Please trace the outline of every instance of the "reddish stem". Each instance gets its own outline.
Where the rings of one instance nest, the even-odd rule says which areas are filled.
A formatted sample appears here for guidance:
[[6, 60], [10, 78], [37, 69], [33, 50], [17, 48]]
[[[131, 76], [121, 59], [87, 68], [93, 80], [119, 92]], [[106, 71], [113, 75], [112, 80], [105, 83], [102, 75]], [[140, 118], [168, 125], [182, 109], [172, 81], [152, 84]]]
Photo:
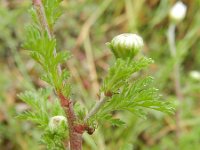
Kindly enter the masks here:
[[41, 4], [41, 0], [33, 0], [33, 4], [36, 5], [40, 5]]
[[85, 129], [86, 128], [81, 126], [83, 125], [77, 125], [76, 123], [77, 119], [73, 109], [73, 104], [70, 99], [66, 98], [62, 93], [58, 93], [58, 95], [60, 99], [61, 104], [64, 109], [67, 116], [69, 130], [70, 144], [70, 150], [82, 150], [82, 135]]
[[[73, 106], [73, 104], [71, 100], [63, 95], [61, 91], [60, 93], [58, 89], [57, 94], [60, 100], [61, 105], [64, 109], [67, 117], [69, 130], [70, 150], [82, 150], [82, 135], [84, 131], [86, 131], [90, 134], [94, 133], [94, 129], [87, 126], [88, 125], [77, 124], [77, 118], [74, 111]], [[37, 14], [39, 18], [39, 21], [44, 31], [46, 31], [48, 34], [49, 39], [53, 39], [53, 35], [49, 27], [43, 5], [41, 0], [33, 0], [33, 4], [36, 10]], [[58, 65], [58, 72], [60, 75], [62, 71], [60, 65]], [[54, 51], [54, 55], [56, 56], [56, 48]]]

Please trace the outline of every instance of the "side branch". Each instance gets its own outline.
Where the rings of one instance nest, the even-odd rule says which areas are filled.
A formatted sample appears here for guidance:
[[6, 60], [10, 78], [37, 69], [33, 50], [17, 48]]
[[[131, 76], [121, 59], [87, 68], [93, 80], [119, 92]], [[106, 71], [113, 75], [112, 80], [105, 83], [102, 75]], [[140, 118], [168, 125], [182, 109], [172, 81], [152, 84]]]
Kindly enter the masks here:
[[84, 119], [84, 122], [88, 122], [86, 121], [90, 119], [89, 118], [96, 114], [99, 110], [105, 103], [107, 100], [107, 96], [106, 98], [105, 94], [102, 93], [100, 99], [96, 104], [86, 116]]

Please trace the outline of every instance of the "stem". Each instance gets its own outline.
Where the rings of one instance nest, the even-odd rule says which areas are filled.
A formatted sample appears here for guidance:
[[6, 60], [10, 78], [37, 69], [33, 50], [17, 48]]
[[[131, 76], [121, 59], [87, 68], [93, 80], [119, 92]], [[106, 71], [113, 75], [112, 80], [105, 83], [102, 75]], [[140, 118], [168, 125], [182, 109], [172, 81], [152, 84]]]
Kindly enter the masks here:
[[49, 38], [52, 39], [52, 35], [53, 36], [50, 30], [47, 20], [44, 8], [42, 3], [41, 0], [33, 0], [33, 4], [35, 7], [37, 14], [39, 18], [40, 23], [42, 27], [47, 33]]
[[97, 113], [101, 107], [102, 106], [103, 106], [107, 99], [107, 98], [102, 92], [100, 99], [96, 104], [86, 116], [84, 119], [84, 123], [85, 122], [91, 117]]
[[[69, 130], [70, 144], [70, 150], [82, 150], [82, 136], [84, 129], [85, 128], [81, 128], [81, 129], [82, 130], [77, 130], [76, 126], [77, 127], [75, 123], [77, 119], [74, 112], [73, 107], [73, 103], [68, 99], [61, 94], [63, 93], [58, 93], [58, 95], [61, 101], [61, 104], [64, 109], [67, 116]], [[80, 129], [80, 127], [78, 128]]]
[[[59, 90], [57, 90], [57, 94], [60, 100], [61, 105], [65, 111], [67, 117], [69, 130], [69, 134], [70, 150], [82, 150], [82, 135], [84, 131], [85, 131], [87, 127], [83, 125], [78, 125], [76, 124], [77, 118], [74, 111], [73, 106], [73, 104], [71, 100], [63, 95]], [[53, 38], [53, 35], [49, 27], [48, 23], [44, 9], [43, 5], [41, 0], [33, 0], [33, 4], [36, 10], [37, 14], [39, 18], [40, 23], [44, 31], [46, 31], [50, 40]], [[62, 71], [60, 65], [58, 65], [58, 74], [61, 75]], [[54, 56], [56, 56], [56, 49], [54, 49]]]
[[[38, 17], [39, 17], [39, 21], [44, 31], [46, 31], [50, 40], [51, 39], [53, 38], [53, 34], [49, 27], [45, 12], [43, 5], [41, 0], [33, 0], [33, 4], [37, 13]], [[61, 67], [59, 64], [57, 67], [59, 75], [61, 75], [62, 71]], [[57, 55], [56, 48], [54, 50], [54, 56], [55, 56]]]
[[[174, 79], [174, 84], [175, 92], [179, 102], [181, 103], [183, 99], [183, 95], [181, 91], [180, 76], [180, 67], [179, 60], [175, 62], [173, 73]], [[175, 31], [176, 25], [174, 24], [170, 24], [168, 31], [168, 40], [170, 48], [171, 56], [175, 58], [177, 55], [177, 53], [175, 43]], [[176, 133], [178, 138], [180, 135], [181, 129], [180, 124], [181, 114], [181, 110], [179, 107], [176, 112], [176, 122], [177, 128]]]
[[172, 57], [176, 57], [176, 52], [175, 37], [175, 31], [176, 25], [174, 24], [170, 24], [168, 31], [168, 39], [170, 50], [171, 55]]

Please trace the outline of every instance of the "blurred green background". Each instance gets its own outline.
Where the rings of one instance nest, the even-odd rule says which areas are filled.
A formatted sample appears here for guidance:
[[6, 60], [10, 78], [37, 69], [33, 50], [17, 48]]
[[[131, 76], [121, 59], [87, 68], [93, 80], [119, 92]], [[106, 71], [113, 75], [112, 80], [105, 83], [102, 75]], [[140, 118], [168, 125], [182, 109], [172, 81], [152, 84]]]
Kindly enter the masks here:
[[[170, 9], [176, 1], [174, 0], [63, 0], [61, 7], [64, 13], [58, 21], [54, 30], [58, 43], [59, 49], [72, 51], [73, 56], [66, 64], [71, 73], [71, 82], [73, 85], [73, 99], [85, 105], [90, 105], [90, 103], [96, 99], [101, 81], [114, 59], [110, 51], [105, 44], [118, 34], [128, 32], [137, 33], [143, 37], [145, 45], [142, 53], [147, 56], [155, 60], [155, 62], [149, 69], [144, 72], [152, 75], [155, 79], [156, 85], [159, 88], [164, 100], [169, 100], [176, 104], [179, 117], [175, 114], [171, 116], [153, 111], [148, 115], [146, 119], [139, 118], [128, 113], [118, 113], [112, 114], [123, 119], [127, 124], [122, 127], [112, 127], [109, 123], [99, 127], [97, 131], [91, 136], [84, 134], [84, 149], [87, 150], [160, 150], [199, 150], [200, 144], [200, 41], [200, 0], [183, 0], [187, 8], [187, 13], [185, 19], [181, 22], [177, 24], [175, 32], [176, 36], [176, 41], [177, 55], [175, 59], [171, 57], [167, 36], [170, 20], [168, 16]], [[39, 79], [42, 69], [31, 59], [26, 50], [21, 49], [24, 38], [24, 28], [31, 20], [28, 11], [31, 6], [31, 0], [0, 0], [0, 104], [0, 150], [34, 150], [45, 149], [38, 143], [41, 134], [40, 131], [35, 129], [34, 124], [16, 119], [16, 115], [29, 108], [16, 96], [21, 92], [25, 90], [33, 90], [47, 85]], [[183, 100], [179, 101], [175, 90], [173, 68], [179, 62], [181, 92], [183, 96]]]

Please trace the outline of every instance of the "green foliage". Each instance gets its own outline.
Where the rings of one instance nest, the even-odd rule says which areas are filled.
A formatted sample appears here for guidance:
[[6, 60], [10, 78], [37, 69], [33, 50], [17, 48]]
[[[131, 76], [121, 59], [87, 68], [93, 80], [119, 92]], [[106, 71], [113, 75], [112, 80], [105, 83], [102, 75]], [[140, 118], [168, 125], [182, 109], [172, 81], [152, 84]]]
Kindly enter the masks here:
[[112, 96], [105, 98], [105, 103], [95, 115], [88, 121], [95, 127], [96, 123], [102, 123], [106, 121], [112, 122], [110, 123], [115, 126], [120, 126], [124, 124], [124, 122], [118, 119], [113, 119], [111, 113], [115, 111], [125, 110], [133, 113], [140, 117], [145, 118], [146, 116], [146, 112], [144, 108], [152, 109], [170, 114], [174, 112], [174, 108], [172, 104], [168, 102], [162, 100], [159, 94], [158, 89], [154, 88], [153, 82], [153, 78], [148, 76], [144, 78], [140, 77], [138, 79], [132, 78], [133, 73], [139, 71], [154, 61], [145, 57], [143, 57], [138, 60], [122, 59], [117, 59], [115, 64], [109, 70], [108, 75], [105, 79], [101, 90], [106, 94], [106, 93], [110, 92]]
[[[54, 52], [56, 48], [56, 41], [54, 38], [50, 39], [45, 31], [41, 32], [39, 27], [35, 25], [31, 25], [26, 28], [26, 41], [24, 45], [24, 48], [28, 49], [30, 51], [32, 58], [36, 61], [42, 66], [46, 73], [42, 77], [42, 79], [57, 89], [62, 89], [64, 88], [60, 88], [64, 85], [62, 84], [69, 76], [68, 70], [64, 70], [60, 76], [58, 70], [58, 65], [66, 61], [69, 57], [69, 52], [65, 51], [58, 52], [56, 56], [55, 57]], [[70, 87], [64, 84], [66, 93], [65, 91], [66, 96], [69, 96], [70, 92]]]
[[49, 119], [54, 116], [60, 115], [64, 115], [64, 112], [57, 99], [56, 99], [52, 102], [48, 102], [50, 95], [52, 91], [51, 89], [41, 89], [35, 92], [27, 91], [19, 95], [19, 98], [29, 105], [31, 109], [26, 111], [19, 115], [18, 116], [19, 119], [29, 120], [37, 124], [39, 128], [39, 129], [44, 131], [41, 137], [41, 141], [40, 142], [46, 145], [48, 149], [56, 149], [63, 148], [64, 150], [63, 141], [67, 135], [67, 131], [66, 124], [64, 124], [55, 132], [51, 131], [49, 127]]
[[86, 114], [86, 110], [85, 107], [84, 107], [78, 103], [75, 103], [74, 108], [75, 111], [78, 119], [80, 120], [77, 120], [81, 122], [79, 123], [83, 123], [84, 118]]
[[[65, 96], [70, 97], [70, 85], [65, 84], [69, 76], [69, 72], [66, 70], [59, 72], [58, 66], [63, 63], [66, 62], [70, 55], [67, 51], [62, 51], [55, 54], [56, 48], [56, 39], [53, 37], [48, 37], [47, 30], [43, 28], [43, 25], [41, 25], [38, 18], [37, 13], [35, 9], [31, 9], [30, 12], [34, 21], [33, 25], [28, 25], [26, 28], [26, 40], [24, 44], [24, 48], [28, 50], [35, 61], [39, 63], [45, 72], [46, 73], [42, 75], [42, 79], [48, 83], [51, 87], [58, 91], [62, 92]], [[52, 131], [49, 126], [49, 118], [58, 115], [64, 115], [63, 110], [59, 102], [56, 98], [52, 103], [48, 99], [52, 92], [52, 90], [46, 89], [41, 89], [35, 92], [28, 91], [23, 93], [19, 95], [20, 99], [21, 99], [31, 107], [31, 110], [26, 111], [17, 117], [21, 119], [29, 120], [37, 124], [42, 131], [43, 129], [43, 133], [41, 137], [41, 142], [47, 146], [47, 149], [54, 150], [66, 149], [63, 144], [63, 140], [68, 136], [67, 131], [66, 124], [62, 124], [56, 131]], [[49, 28], [52, 29], [53, 25], [60, 15], [60, 11], [59, 6], [60, 1], [54, 0], [55, 1], [45, 0], [43, 2], [47, 20]]]
[[[108, 75], [103, 82], [103, 84], [100, 91], [106, 95], [107, 93], [111, 93], [111, 96], [106, 97], [106, 103], [96, 112], [98, 113], [92, 115], [88, 122], [92, 127], [96, 128], [96, 122], [101, 123], [108, 121], [114, 126], [121, 126], [125, 123], [119, 119], [112, 116], [112, 112], [117, 111], [129, 111], [141, 117], [145, 117], [145, 112], [142, 108], [154, 109], [162, 112], [171, 113], [173, 112], [173, 108], [168, 102], [161, 101], [157, 89], [155, 89], [152, 83], [153, 79], [150, 77], [134, 79], [131, 75], [143, 69], [153, 62], [153, 60], [142, 56], [139, 60], [125, 59], [117, 59], [115, 64], [109, 69]], [[62, 94], [69, 99], [71, 92], [71, 85], [67, 83], [69, 77], [69, 73], [65, 68], [60, 72], [61, 67], [60, 66], [68, 60], [71, 55], [65, 51], [58, 51], [56, 45], [57, 41], [53, 35], [50, 35], [53, 29], [53, 26], [61, 13], [59, 7], [60, 0], [43, 0], [44, 11], [45, 15], [41, 11], [38, 15], [39, 8], [33, 9], [30, 10], [34, 23], [26, 27], [26, 40], [23, 47], [28, 50], [34, 60], [40, 64], [44, 71], [42, 76], [42, 80], [46, 81], [57, 93]], [[63, 142], [67, 135], [67, 128], [65, 123], [55, 131], [52, 131], [49, 125], [49, 118], [58, 115], [64, 116], [63, 111], [57, 99], [50, 103], [48, 99], [52, 92], [52, 90], [42, 89], [35, 92], [31, 92], [29, 91], [19, 95], [20, 98], [32, 108], [18, 116], [19, 118], [29, 120], [37, 124], [44, 131], [41, 138], [41, 142], [47, 146], [47, 149], [65, 149]], [[78, 118], [75, 123], [85, 123], [84, 118], [86, 114], [85, 108], [78, 104], [73, 107]], [[47, 29], [40, 22], [41, 17], [45, 18], [49, 28]]]
[[[91, 61], [87, 58], [93, 58], [97, 73], [97, 79], [101, 79], [107, 69], [107, 64], [114, 62], [104, 43], [114, 36], [120, 33], [135, 32], [141, 34], [144, 40], [145, 46], [142, 53], [151, 58], [157, 62], [144, 71], [146, 75], [150, 71], [155, 78], [155, 85], [163, 95], [163, 99], [176, 101], [176, 96], [173, 84], [174, 80], [172, 72], [174, 64], [180, 62], [180, 70], [181, 74], [180, 79], [182, 92], [184, 96], [183, 105], [179, 106], [181, 113], [180, 123], [182, 131], [179, 138], [177, 140], [175, 115], [170, 116], [154, 111], [147, 115], [147, 120], [141, 119], [137, 115], [133, 115], [127, 111], [112, 111], [108, 120], [119, 118], [126, 122], [126, 127], [109, 127], [110, 123], [102, 121], [103, 125], [98, 127], [93, 136], [86, 134], [83, 135], [83, 149], [90, 149], [94, 150], [105, 149], [131, 149], [152, 150], [169, 149], [198, 150], [200, 145], [200, 135], [199, 110], [199, 95], [200, 91], [199, 80], [193, 80], [190, 76], [190, 71], [194, 70], [198, 71], [200, 67], [199, 34], [197, 34], [199, 30], [200, 18], [199, 0], [188, 1], [184, 1], [188, 7], [186, 18], [176, 28], [176, 33], [177, 57], [173, 58], [169, 57], [169, 47], [166, 41], [166, 33], [170, 22], [168, 16], [170, 7], [176, 2], [174, 1], [165, 0], [159, 1], [139, 1], [127, 0], [123, 1], [109, 0], [83, 0], [78, 3], [72, 0], [62, 2], [62, 8], [57, 11], [64, 10], [65, 12], [58, 22], [53, 23], [57, 26], [51, 26], [52, 33], [56, 33], [56, 47], [58, 51], [68, 49], [74, 47], [79, 35], [84, 35], [81, 39], [84, 44], [77, 48], [76, 54], [81, 54], [81, 61], [75, 57], [69, 65], [75, 65], [75, 76], [71, 80], [74, 92], [71, 98], [77, 102], [74, 107], [78, 118], [83, 119], [86, 113], [84, 105], [92, 107], [95, 100], [93, 95], [97, 94], [93, 89], [93, 80], [90, 80], [90, 68], [86, 68]], [[36, 130], [35, 124], [28, 123], [14, 118], [21, 112], [28, 107], [18, 100], [15, 95], [18, 91], [30, 90], [36, 88], [42, 82], [35, 79], [42, 74], [42, 80], [50, 81], [46, 72], [42, 72], [38, 65], [29, 60], [26, 53], [21, 48], [22, 39], [24, 39], [24, 25], [31, 21], [28, 16], [27, 9], [31, 4], [31, 0], [1, 0], [0, 7], [0, 66], [2, 72], [0, 76], [0, 137], [0, 149], [41, 150], [46, 149], [38, 143], [39, 136], [44, 130]], [[42, 32], [38, 18], [34, 8], [31, 8], [30, 12], [34, 21], [31, 24], [38, 27]], [[140, 73], [135, 73], [131, 78], [132, 84], [144, 74], [142, 70]], [[49, 109], [49, 113], [60, 115], [59, 109]], [[88, 46], [92, 51], [92, 55], [88, 57], [87, 52]], [[60, 106], [59, 101], [56, 100], [52, 103]], [[47, 103], [51, 102], [55, 98], [51, 96]], [[122, 87], [115, 90], [117, 91], [114, 95], [121, 91]], [[55, 3], [55, 0], [47, 1], [49, 3]], [[46, 18], [50, 20], [52, 16], [48, 15]], [[43, 9], [48, 12], [48, 6]], [[142, 111], [148, 110], [141, 107]], [[97, 81], [105, 82], [102, 79]], [[86, 82], [88, 86], [84, 86]]]
[[49, 101], [50, 95], [51, 97], [50, 93], [53, 91], [50, 89], [40, 89], [37, 91], [33, 92], [29, 91], [19, 94], [19, 98], [29, 105], [31, 107], [31, 111], [27, 111], [19, 115], [18, 118], [30, 120], [32, 120], [36, 123], [40, 125], [41, 128], [45, 128], [47, 126], [49, 118], [50, 117], [58, 115], [64, 115], [64, 112], [57, 99], [56, 99], [52, 102]]
[[[70, 96], [70, 86], [62, 83], [65, 83], [69, 76], [69, 72], [67, 70], [63, 70], [61, 74], [60, 73], [58, 67], [58, 66], [67, 61], [70, 56], [69, 52], [68, 51], [64, 51], [56, 52], [56, 39], [53, 37], [49, 37], [48, 33], [47, 35], [47, 30], [43, 28], [39, 21], [39, 17], [41, 17], [42, 16], [37, 16], [37, 13], [35, 9], [31, 9], [30, 12], [32, 15], [33, 20], [35, 21], [33, 24], [26, 27], [26, 40], [24, 44], [24, 48], [30, 51], [32, 58], [40, 64], [43, 68], [45, 72], [45, 74], [41, 78], [45, 81], [57, 90], [57, 91], [62, 90], [63, 94], [68, 97]], [[47, 19], [48, 26], [53, 27], [53, 25], [58, 18], [61, 14], [59, 6], [60, 1], [62, 0], [54, 0], [52, 1], [48, 0], [44, 0], [43, 3], [45, 11], [45, 14], [43, 14]]]
[[22, 100], [26, 103], [31, 107], [33, 111], [27, 111], [19, 115], [18, 117], [22, 119], [30, 120], [40, 125], [42, 127], [40, 128], [45, 128], [48, 124], [48, 120], [47, 103], [47, 99], [49, 95], [50, 94], [48, 90], [44, 90], [42, 89], [36, 93], [30, 91], [26, 91], [26, 92], [20, 94], [19, 97]]
[[139, 71], [143, 68], [147, 66], [154, 61], [152, 59], [143, 57], [144, 58], [142, 58], [138, 60], [125, 59], [127, 60], [119, 59], [117, 59], [114, 65], [109, 70], [108, 75], [104, 80], [101, 90], [103, 92], [111, 92], [116, 93], [122, 85], [127, 82], [131, 75], [135, 72]]
[[44, 7], [45, 12], [48, 24], [51, 30], [53, 27], [53, 26], [62, 13], [61, 9], [60, 9], [59, 5], [62, 0], [42, 0]]
[[117, 121], [117, 122], [110, 117], [110, 113], [121, 110], [129, 111], [134, 114], [140, 117], [144, 118], [146, 117], [146, 113], [144, 109], [145, 108], [156, 110], [170, 114], [174, 113], [174, 108], [172, 104], [168, 102], [161, 100], [161, 97], [159, 96], [158, 89], [154, 88], [153, 83], [153, 78], [151, 77], [146, 77], [144, 78], [140, 78], [133, 82], [133, 83], [129, 81], [123, 84], [119, 90], [118, 88], [118, 93], [117, 93], [112, 96], [113, 97], [108, 99], [106, 103], [99, 111], [90, 121], [94, 121], [98, 120], [99, 122], [110, 121], [114, 125], [120, 126], [123, 122]]
[[67, 135], [68, 135], [67, 131], [66, 124], [62, 123], [64, 124], [61, 124], [61, 126], [59, 126], [58, 130], [55, 131], [57, 132], [52, 132], [51, 130], [47, 129], [45, 131], [43, 135], [42, 134], [42, 138], [41, 143], [46, 145], [48, 150], [65, 150], [65, 147], [63, 143], [63, 140], [66, 139]]

